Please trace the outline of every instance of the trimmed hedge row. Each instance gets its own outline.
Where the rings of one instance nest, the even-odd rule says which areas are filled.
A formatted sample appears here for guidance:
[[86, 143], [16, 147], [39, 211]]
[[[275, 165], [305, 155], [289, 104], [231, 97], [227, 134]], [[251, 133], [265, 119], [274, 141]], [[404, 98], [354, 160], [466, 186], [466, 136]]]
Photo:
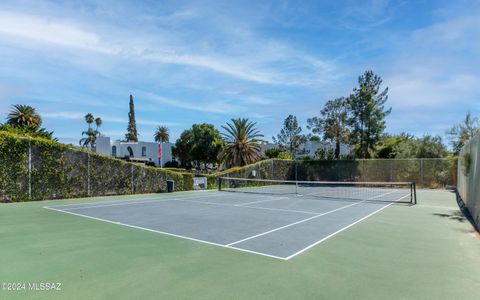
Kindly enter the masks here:
[[[0, 132], [0, 200], [7, 201], [22, 201], [65, 198], [107, 195], [113, 195], [162, 192], [166, 192], [166, 180], [175, 180], [175, 191], [193, 190], [193, 175], [189, 173], [179, 173], [127, 162], [114, 158], [102, 156], [90, 151], [82, 150], [50, 140], [39, 138], [26, 139], [12, 133]], [[31, 149], [31, 171], [29, 174], [29, 149]]]

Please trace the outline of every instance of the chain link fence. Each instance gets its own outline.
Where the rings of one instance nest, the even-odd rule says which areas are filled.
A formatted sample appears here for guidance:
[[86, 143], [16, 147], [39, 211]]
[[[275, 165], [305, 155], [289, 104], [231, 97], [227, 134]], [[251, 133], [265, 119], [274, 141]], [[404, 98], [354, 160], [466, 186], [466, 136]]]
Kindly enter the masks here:
[[224, 173], [222, 176], [229, 177], [286, 180], [313, 181], [341, 181], [364, 182], [415, 182], [419, 188], [444, 188], [456, 185], [456, 174], [457, 162], [456, 158], [430, 158], [428, 159], [380, 159], [340, 160], [324, 161], [314, 160], [299, 161], [272, 159], [263, 161]]
[[167, 190], [167, 180], [175, 180], [175, 190], [193, 190], [193, 175], [189, 173], [176, 173], [142, 165], [130, 163], [117, 159], [102, 156], [94, 153], [78, 150], [55, 142], [39, 139], [20, 138], [15, 136], [0, 135], [0, 201], [8, 202], [13, 201], [20, 201], [113, 195], [163, 192]]

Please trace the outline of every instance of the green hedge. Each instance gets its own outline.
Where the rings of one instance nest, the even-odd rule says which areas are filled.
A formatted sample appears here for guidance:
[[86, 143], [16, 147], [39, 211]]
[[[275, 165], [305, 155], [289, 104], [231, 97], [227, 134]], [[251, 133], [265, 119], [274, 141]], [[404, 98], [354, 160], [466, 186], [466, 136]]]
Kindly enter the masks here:
[[[189, 173], [179, 173], [127, 162], [114, 158], [102, 156], [90, 151], [78, 149], [50, 140], [40, 138], [24, 139], [15, 134], [0, 131], [0, 200], [7, 201], [22, 201], [108, 195], [161, 192], [166, 191], [166, 180], [175, 180], [176, 191], [193, 190], [193, 175]], [[28, 171], [28, 152], [31, 144], [32, 162], [31, 175]], [[29, 191], [31, 185], [31, 197]]]

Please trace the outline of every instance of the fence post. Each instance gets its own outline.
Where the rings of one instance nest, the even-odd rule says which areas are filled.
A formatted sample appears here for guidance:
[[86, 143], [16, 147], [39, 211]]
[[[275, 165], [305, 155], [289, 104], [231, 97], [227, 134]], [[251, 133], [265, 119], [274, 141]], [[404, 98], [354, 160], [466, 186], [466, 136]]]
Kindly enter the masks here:
[[32, 151], [31, 142], [32, 138], [30, 136], [29, 138], [29, 142], [28, 159], [28, 169], [29, 187], [29, 199], [32, 200], [32, 180], [31, 176], [32, 172]]
[[91, 192], [90, 181], [90, 155], [87, 151], [87, 196], [90, 196]]
[[295, 167], [295, 194], [298, 195], [298, 163], [295, 159], [294, 161]]
[[32, 181], [31, 177], [32, 169], [32, 149], [31, 145], [32, 137], [28, 136], [29, 137], [21, 137], [18, 139], [23, 140], [27, 140], [28, 138], [28, 152], [27, 165], [28, 171], [27, 175], [28, 181], [28, 192], [29, 200], [32, 200]]
[[421, 183], [423, 188], [425, 187], [424, 182], [424, 161], [423, 163], [424, 159], [422, 158], [420, 159], [421, 173]]
[[389, 175], [390, 179], [389, 178], [390, 182], [393, 182], [393, 162], [394, 164], [393, 160], [390, 160], [390, 177]]
[[269, 179], [276, 179], [274, 172], [274, 159], [271, 159], [270, 174], [271, 174]]
[[132, 163], [131, 166], [131, 193], [134, 194], [134, 167]]

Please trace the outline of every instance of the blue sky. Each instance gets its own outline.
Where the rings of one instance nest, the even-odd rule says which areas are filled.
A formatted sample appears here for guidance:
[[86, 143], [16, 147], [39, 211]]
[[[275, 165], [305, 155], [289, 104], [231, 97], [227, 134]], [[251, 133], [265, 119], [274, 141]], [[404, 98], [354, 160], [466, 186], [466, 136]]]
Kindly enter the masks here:
[[209, 122], [218, 127], [234, 117], [247, 117], [257, 122], [261, 131], [269, 139], [278, 132], [287, 114], [296, 115], [305, 130], [306, 118], [317, 115], [326, 100], [350, 94], [360, 74], [370, 68], [381, 76], [390, 90], [388, 104], [393, 110], [387, 121], [387, 133], [408, 132], [419, 136], [426, 133], [444, 135], [447, 129], [461, 120], [467, 111], [480, 116], [480, 1], [472, 1], [163, 1], [41, 1], [3, 0], [0, 4], [0, 111], [2, 119], [14, 103], [30, 104], [37, 108], [43, 117], [45, 126], [64, 142], [77, 143], [84, 126], [83, 115], [89, 111], [105, 120], [101, 132], [113, 138], [123, 138], [127, 122], [129, 93], [134, 95], [140, 140], [151, 141], [155, 126], [166, 125], [171, 129], [171, 139], [175, 140], [183, 130], [195, 123]]

